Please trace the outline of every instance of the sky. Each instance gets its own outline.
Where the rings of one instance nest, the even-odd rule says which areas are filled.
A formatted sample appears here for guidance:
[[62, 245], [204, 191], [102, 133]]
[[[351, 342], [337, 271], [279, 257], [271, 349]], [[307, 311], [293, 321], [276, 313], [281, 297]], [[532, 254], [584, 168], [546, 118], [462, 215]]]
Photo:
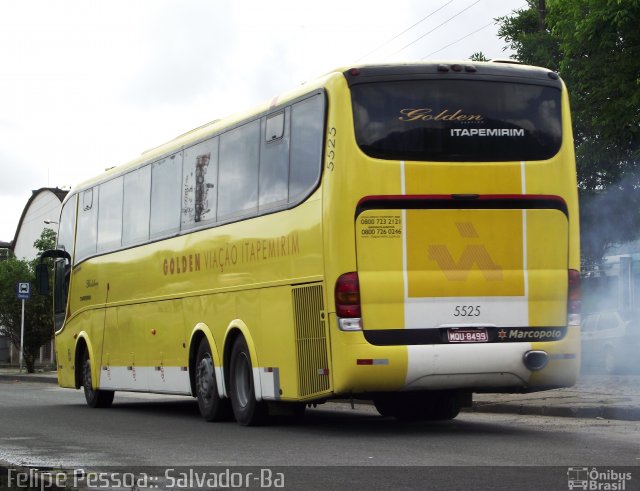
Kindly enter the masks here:
[[12, 241], [22, 212], [33, 190], [45, 187], [70, 187], [107, 169], [131, 160], [145, 151], [207, 122], [249, 108], [336, 68], [371, 62], [466, 59], [479, 50], [489, 58], [509, 58], [504, 41], [498, 38], [494, 19], [526, 6], [526, 0], [324, 0], [318, 3], [301, 0], [0, 0], [0, 241]]

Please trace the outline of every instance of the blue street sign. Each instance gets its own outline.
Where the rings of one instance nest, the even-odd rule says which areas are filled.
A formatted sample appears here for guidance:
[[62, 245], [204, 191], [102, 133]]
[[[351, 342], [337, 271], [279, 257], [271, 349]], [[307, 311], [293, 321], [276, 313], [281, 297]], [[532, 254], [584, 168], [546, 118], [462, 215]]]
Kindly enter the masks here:
[[30, 283], [26, 282], [20, 282], [18, 283], [17, 284], [17, 298], [20, 300], [27, 300], [31, 298], [31, 287]]

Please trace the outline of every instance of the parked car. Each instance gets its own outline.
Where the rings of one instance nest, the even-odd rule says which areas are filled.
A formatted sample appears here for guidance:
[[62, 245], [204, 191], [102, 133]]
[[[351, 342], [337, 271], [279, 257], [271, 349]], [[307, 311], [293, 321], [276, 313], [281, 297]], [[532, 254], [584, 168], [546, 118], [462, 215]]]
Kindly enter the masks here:
[[609, 374], [618, 373], [637, 373], [640, 369], [640, 310], [612, 310], [594, 313], [585, 317], [582, 323], [581, 337], [582, 341], [582, 363], [583, 369]]

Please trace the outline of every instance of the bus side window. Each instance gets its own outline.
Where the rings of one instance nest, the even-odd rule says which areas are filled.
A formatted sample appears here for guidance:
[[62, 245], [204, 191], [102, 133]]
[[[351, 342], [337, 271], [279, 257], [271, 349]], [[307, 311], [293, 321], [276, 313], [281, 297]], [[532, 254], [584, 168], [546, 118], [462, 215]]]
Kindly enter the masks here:
[[291, 147], [289, 189], [289, 203], [295, 202], [303, 198], [317, 183], [320, 177], [322, 152], [324, 115], [324, 97], [321, 93], [301, 102], [294, 104], [292, 108], [291, 125]]
[[182, 230], [204, 225], [216, 221], [216, 216], [218, 187], [217, 183], [218, 173], [218, 159], [219, 137], [214, 137], [188, 148], [184, 151], [182, 185], [181, 223]]
[[66, 306], [68, 295], [68, 290], [70, 278], [70, 267], [65, 259], [57, 259], [54, 263], [54, 300], [55, 314], [65, 314]]
[[151, 173], [151, 206], [150, 235], [152, 239], [171, 235], [177, 233], [180, 227], [180, 210], [182, 171], [182, 152], [153, 163]]
[[98, 212], [98, 221], [97, 252], [100, 253], [115, 249], [120, 247], [122, 243], [122, 221], [123, 199], [123, 177], [118, 177], [100, 185], [100, 192]]
[[61, 212], [56, 249], [66, 250], [73, 258], [75, 237], [74, 237], [76, 218], [76, 211], [77, 195], [72, 195], [65, 203]]
[[285, 130], [285, 112], [281, 112], [274, 115], [267, 117], [266, 120], [265, 141], [269, 143], [283, 138]]
[[220, 140], [219, 163], [218, 214], [218, 220], [226, 220], [253, 214], [257, 211], [258, 199], [258, 178], [260, 131], [260, 120], [254, 120], [221, 135]]
[[81, 197], [80, 208], [78, 212], [78, 218], [76, 248], [76, 257], [75, 262], [77, 263], [90, 256], [96, 253], [97, 239], [97, 223], [98, 213], [97, 206], [99, 191], [99, 186], [83, 191]]
[[[58, 259], [54, 261], [54, 325], [56, 330], [62, 327], [64, 320], [69, 290], [71, 267], [70, 261], [73, 256], [74, 246], [74, 235], [76, 219], [76, 213], [77, 195], [72, 195], [65, 203], [62, 209], [60, 217], [58, 235], [56, 248], [65, 251], [69, 253], [69, 262], [65, 259]], [[92, 199], [92, 191], [86, 196]]]
[[123, 209], [126, 210], [123, 217], [123, 233], [122, 242], [123, 246], [127, 246], [139, 243], [146, 242], [149, 238], [150, 206], [151, 184], [151, 166], [147, 165], [129, 173], [124, 176], [124, 186]]
[[260, 154], [259, 185], [259, 210], [263, 210], [286, 206], [288, 195], [290, 136], [289, 124], [290, 120], [291, 108], [287, 107], [285, 111], [266, 118], [263, 124], [265, 138], [262, 140]]

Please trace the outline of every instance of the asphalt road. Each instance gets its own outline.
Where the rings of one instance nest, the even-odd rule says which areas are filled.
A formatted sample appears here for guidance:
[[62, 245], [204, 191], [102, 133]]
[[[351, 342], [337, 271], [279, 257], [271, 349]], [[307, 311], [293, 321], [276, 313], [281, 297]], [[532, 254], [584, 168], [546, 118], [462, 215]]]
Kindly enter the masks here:
[[170, 483], [179, 484], [174, 477], [194, 466], [201, 470], [254, 466], [258, 474], [263, 467], [285, 474], [286, 489], [567, 489], [568, 467], [596, 467], [600, 471], [628, 466], [635, 477], [624, 489], [640, 489], [640, 422], [463, 413], [453, 421], [434, 423], [403, 423], [380, 417], [371, 406], [330, 403], [308, 411], [301, 424], [278, 421], [269, 426], [248, 428], [232, 423], [206, 423], [200, 418], [195, 400], [186, 398], [118, 393], [111, 409], [90, 409], [85, 405], [82, 391], [63, 389], [44, 384], [0, 382], [0, 461], [15, 466], [94, 470], [109, 468], [150, 472], [165, 477], [160, 487], [167, 486], [167, 469], [177, 468]]

